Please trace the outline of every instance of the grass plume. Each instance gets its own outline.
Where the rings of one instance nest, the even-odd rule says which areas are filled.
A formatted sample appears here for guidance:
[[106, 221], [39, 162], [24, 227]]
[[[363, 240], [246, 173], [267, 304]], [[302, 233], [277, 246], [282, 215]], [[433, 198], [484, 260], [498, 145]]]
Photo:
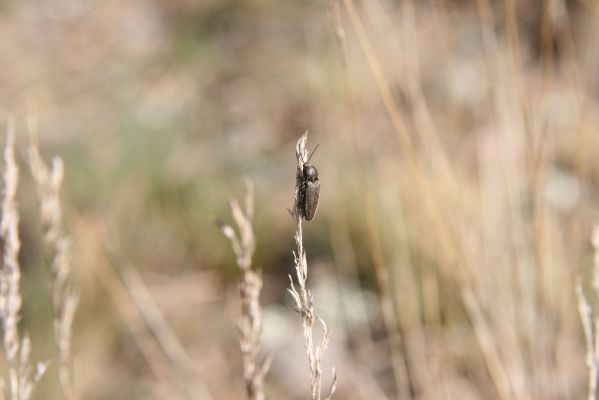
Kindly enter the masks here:
[[59, 358], [58, 369], [60, 382], [65, 399], [73, 400], [78, 398], [74, 388], [72, 372], [71, 345], [73, 320], [79, 303], [79, 294], [73, 287], [71, 283], [72, 268], [71, 245], [71, 240], [64, 230], [60, 194], [63, 178], [63, 163], [61, 157], [54, 157], [50, 169], [41, 156], [36, 142], [32, 139], [29, 150], [29, 161], [31, 172], [35, 182], [40, 212], [45, 250], [48, 256], [51, 279], [51, 303], [53, 315], [53, 321], [54, 339]]
[[[39, 362], [34, 369], [30, 362], [31, 350], [31, 341], [26, 334], [22, 336], [19, 331], [19, 324], [22, 301], [20, 290], [21, 271], [18, 258], [21, 245], [18, 228], [19, 222], [19, 213], [17, 207], [16, 196], [19, 173], [14, 154], [15, 136], [14, 120], [9, 122], [4, 152], [2, 206], [2, 219], [0, 223], [0, 236], [3, 246], [3, 262], [0, 274], [0, 316], [2, 321], [4, 354], [8, 367], [8, 377], [2, 382], [3, 396], [11, 400], [26, 400], [30, 399], [34, 389], [46, 370], [47, 363]], [[7, 395], [3, 392], [6, 386]]]
[[238, 230], [220, 221], [215, 221], [222, 232], [229, 240], [236, 257], [236, 262], [242, 273], [239, 285], [239, 291], [241, 299], [241, 316], [239, 321], [240, 337], [240, 345], [242, 356], [246, 391], [249, 400], [265, 400], [263, 381], [271, 361], [270, 357], [263, 361], [259, 361], [260, 345], [260, 337], [262, 326], [262, 314], [259, 300], [263, 282], [260, 273], [252, 270], [252, 257], [256, 247], [252, 226], [252, 219], [254, 211], [253, 185], [246, 181], [246, 192], [244, 208], [234, 199], [230, 201], [230, 210]]

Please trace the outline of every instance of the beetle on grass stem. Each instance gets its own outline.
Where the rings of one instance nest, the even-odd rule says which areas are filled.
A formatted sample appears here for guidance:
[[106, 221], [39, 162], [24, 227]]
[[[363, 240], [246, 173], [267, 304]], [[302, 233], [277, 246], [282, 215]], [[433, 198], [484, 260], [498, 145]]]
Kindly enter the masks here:
[[320, 183], [318, 177], [318, 171], [313, 165], [308, 163], [318, 147], [318, 144], [303, 165], [301, 171], [301, 175], [298, 180], [299, 188], [299, 197], [298, 206], [300, 213], [307, 221], [311, 221], [316, 213], [319, 199]]

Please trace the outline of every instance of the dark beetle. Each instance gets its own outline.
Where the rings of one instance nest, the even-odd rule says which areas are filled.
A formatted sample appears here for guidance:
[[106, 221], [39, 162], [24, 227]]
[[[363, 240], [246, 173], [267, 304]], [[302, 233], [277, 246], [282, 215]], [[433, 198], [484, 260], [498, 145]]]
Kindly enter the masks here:
[[[301, 213], [307, 221], [311, 221], [316, 213], [319, 199], [320, 183], [318, 177], [318, 171], [312, 164], [304, 164], [301, 179], [299, 204], [298, 205]], [[308, 159], [308, 163], [316, 149], [316, 147]]]

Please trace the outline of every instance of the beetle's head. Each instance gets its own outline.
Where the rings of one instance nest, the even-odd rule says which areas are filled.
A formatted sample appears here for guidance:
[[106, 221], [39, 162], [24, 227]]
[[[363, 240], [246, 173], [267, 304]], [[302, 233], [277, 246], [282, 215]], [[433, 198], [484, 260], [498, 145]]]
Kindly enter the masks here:
[[317, 170], [314, 166], [310, 164], [306, 164], [305, 166], [304, 164], [303, 170], [304, 178], [309, 181], [313, 182], [317, 180], [318, 178], [318, 174]]

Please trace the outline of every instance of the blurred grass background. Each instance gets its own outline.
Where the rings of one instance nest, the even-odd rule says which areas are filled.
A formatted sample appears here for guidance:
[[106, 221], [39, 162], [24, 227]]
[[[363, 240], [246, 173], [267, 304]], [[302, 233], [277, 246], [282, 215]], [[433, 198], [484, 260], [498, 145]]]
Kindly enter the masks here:
[[[322, 186], [318, 215], [304, 232], [317, 310], [334, 328], [326, 361], [339, 369], [339, 399], [385, 398], [546, 399], [580, 398], [586, 392], [585, 352], [573, 287], [577, 277], [590, 277], [592, 258], [589, 235], [598, 215], [597, 72], [599, 11], [593, 0], [483, 0], [365, 1], [354, 4], [414, 148], [398, 140], [355, 28], [347, 12], [350, 2], [135, 0], [125, 2], [90, 0], [2, 1], [0, 11], [0, 114], [19, 116], [19, 132], [26, 133], [24, 117], [35, 116], [45, 157], [60, 155], [65, 161], [64, 199], [75, 250], [74, 267], [82, 296], [75, 329], [75, 380], [84, 399], [141, 399], [206, 398], [184, 388], [203, 387], [216, 399], [244, 398], [237, 330], [239, 273], [228, 245], [212, 222], [212, 217], [226, 218], [228, 199], [242, 195], [244, 178], [252, 179], [256, 188], [255, 234], [259, 242], [253, 263], [263, 271], [264, 349], [276, 356], [266, 381], [268, 398], [295, 399], [307, 397], [307, 369], [298, 318], [287, 306], [287, 276], [292, 270], [293, 224], [286, 209], [292, 206], [295, 171], [294, 146], [298, 136], [308, 129]], [[23, 321], [33, 335], [34, 351], [42, 358], [53, 358], [47, 284], [31, 181], [23, 161], [21, 190], [25, 314]], [[130, 272], [136, 270], [182, 345], [184, 357], [173, 364], [153, 343], [154, 335], [132, 301], [137, 290]], [[56, 372], [51, 368], [35, 398], [57, 398]], [[17, 139], [23, 160], [28, 136], [22, 133]], [[392, 305], [392, 314], [384, 317], [381, 293]], [[338, 17], [345, 33], [341, 46], [336, 38]]]

